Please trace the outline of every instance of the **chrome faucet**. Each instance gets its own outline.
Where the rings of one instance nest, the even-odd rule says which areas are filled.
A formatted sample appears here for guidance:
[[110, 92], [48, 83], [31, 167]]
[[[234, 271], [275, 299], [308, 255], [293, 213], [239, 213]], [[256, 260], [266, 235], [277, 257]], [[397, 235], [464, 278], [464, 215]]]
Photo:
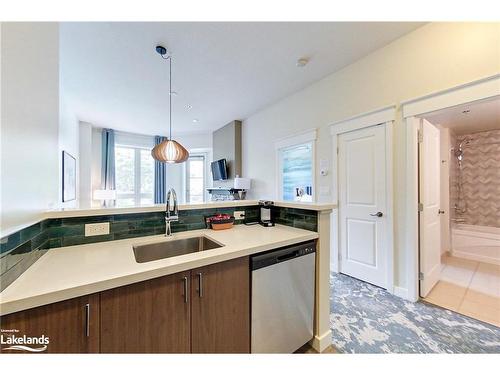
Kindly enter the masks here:
[[[177, 198], [175, 190], [172, 188], [168, 191], [166, 199], [166, 214], [165, 218], [166, 226], [165, 236], [172, 236], [171, 223], [173, 221], [178, 221], [178, 209]], [[173, 212], [172, 210], [173, 215], [171, 215], [170, 202], [172, 197], [173, 201]]]

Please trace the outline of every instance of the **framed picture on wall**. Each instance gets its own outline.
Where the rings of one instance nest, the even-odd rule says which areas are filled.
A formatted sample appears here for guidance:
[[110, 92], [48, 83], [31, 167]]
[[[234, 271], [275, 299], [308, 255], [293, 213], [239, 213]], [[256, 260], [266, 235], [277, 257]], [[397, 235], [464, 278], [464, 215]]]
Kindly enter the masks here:
[[76, 159], [71, 155], [64, 150], [62, 153], [62, 193], [63, 191], [62, 198], [63, 202], [71, 201], [76, 199]]

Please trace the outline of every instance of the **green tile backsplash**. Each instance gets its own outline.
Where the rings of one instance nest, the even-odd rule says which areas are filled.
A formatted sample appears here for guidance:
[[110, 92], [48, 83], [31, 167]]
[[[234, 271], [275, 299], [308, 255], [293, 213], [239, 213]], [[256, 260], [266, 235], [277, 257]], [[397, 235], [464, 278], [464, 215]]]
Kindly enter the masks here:
[[[47, 219], [0, 239], [0, 263], [1, 267], [0, 282], [0, 291], [4, 289], [50, 248], [125, 239], [144, 236], [161, 234], [165, 233], [165, 212], [159, 212], [140, 213]], [[259, 205], [250, 206], [187, 210], [179, 210], [179, 221], [171, 223], [173, 232], [178, 232], [205, 228], [204, 217], [222, 213], [232, 214], [236, 210], [245, 210], [245, 220], [237, 220], [235, 224], [259, 221]], [[277, 223], [313, 231], [317, 231], [317, 211], [289, 208], [273, 207], [272, 212], [273, 218]], [[100, 236], [84, 237], [86, 223], [110, 222], [110, 234]]]

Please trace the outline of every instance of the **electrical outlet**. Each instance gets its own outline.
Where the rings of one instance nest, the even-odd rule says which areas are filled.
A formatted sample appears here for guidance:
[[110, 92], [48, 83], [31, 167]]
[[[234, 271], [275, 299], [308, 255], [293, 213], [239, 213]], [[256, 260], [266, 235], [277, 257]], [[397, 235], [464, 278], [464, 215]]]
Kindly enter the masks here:
[[110, 233], [110, 223], [108, 222], [104, 222], [106, 223], [101, 223], [85, 224], [85, 235], [86, 237], [91, 236], [106, 235]]
[[245, 211], [234, 211], [234, 216], [235, 220], [241, 220], [245, 218]]

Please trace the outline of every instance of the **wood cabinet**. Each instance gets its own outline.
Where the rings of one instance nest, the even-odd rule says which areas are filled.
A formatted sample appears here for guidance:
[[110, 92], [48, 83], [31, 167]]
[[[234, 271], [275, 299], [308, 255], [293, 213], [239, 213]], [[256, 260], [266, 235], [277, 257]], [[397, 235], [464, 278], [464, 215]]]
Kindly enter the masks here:
[[190, 308], [189, 293], [190, 271], [158, 278], [101, 292], [101, 335], [100, 340], [102, 353], [190, 353]]
[[250, 353], [250, 282], [249, 257], [244, 257], [125, 286], [0, 317], [1, 329], [15, 329], [19, 331], [15, 336], [24, 335], [37, 337], [43, 335], [48, 336], [50, 341], [46, 353], [191, 353]]
[[[0, 317], [0, 324], [4, 338], [10, 335], [33, 337], [39, 337], [43, 335], [49, 339], [46, 350], [40, 353], [99, 353], [99, 294], [93, 294], [43, 306]], [[17, 353], [25, 351], [9, 350], [4, 349], [12, 345], [5, 344], [1, 346], [3, 353]], [[35, 344], [26, 346], [36, 348], [44, 347], [44, 345]]]
[[193, 353], [250, 353], [250, 286], [249, 257], [244, 257], [191, 270], [191, 301], [192, 306], [191, 339]]

